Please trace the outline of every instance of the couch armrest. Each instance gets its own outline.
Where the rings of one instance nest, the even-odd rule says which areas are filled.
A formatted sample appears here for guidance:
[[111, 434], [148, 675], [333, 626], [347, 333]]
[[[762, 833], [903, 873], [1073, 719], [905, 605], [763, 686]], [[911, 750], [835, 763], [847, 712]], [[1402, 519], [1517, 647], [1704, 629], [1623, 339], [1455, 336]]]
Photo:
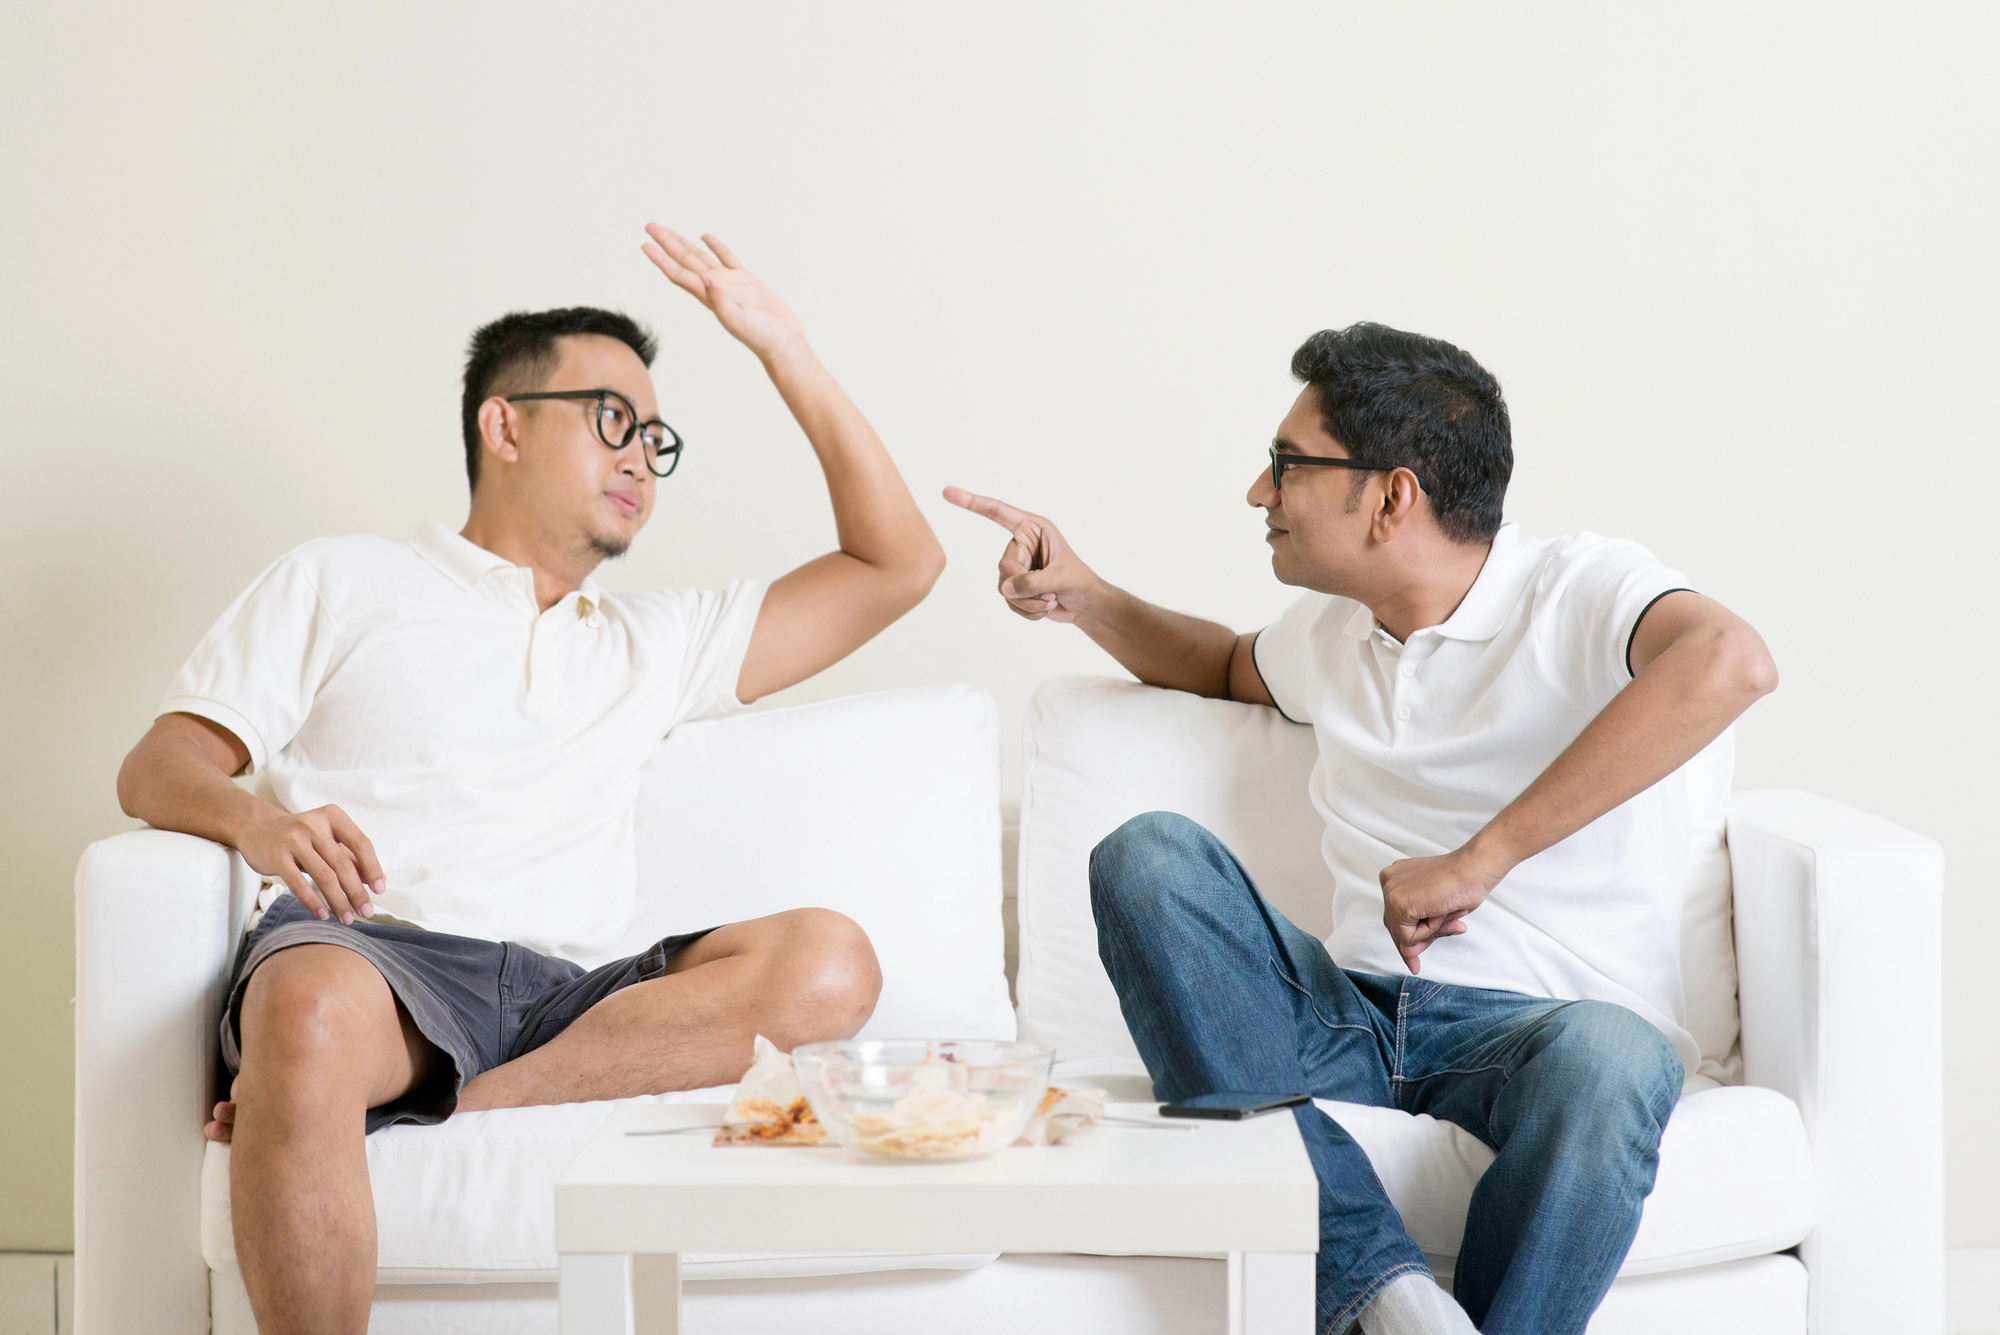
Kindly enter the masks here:
[[94, 843], [84, 853], [76, 876], [76, 1329], [88, 1335], [145, 1331], [168, 1335], [201, 1335], [209, 1330], [208, 1276], [199, 1238], [202, 1125], [217, 1084], [217, 1023], [236, 944], [261, 882], [228, 848], [183, 834], [144, 829]]
[[1817, 1335], [1943, 1330], [1941, 851], [1936, 843], [1878, 818], [1801, 791], [1737, 793], [1728, 822], [1745, 1081], [1784, 1092], [1798, 1103], [1812, 1146], [1818, 1190], [1818, 1222], [1799, 1249], [1810, 1275], [1811, 1330]]

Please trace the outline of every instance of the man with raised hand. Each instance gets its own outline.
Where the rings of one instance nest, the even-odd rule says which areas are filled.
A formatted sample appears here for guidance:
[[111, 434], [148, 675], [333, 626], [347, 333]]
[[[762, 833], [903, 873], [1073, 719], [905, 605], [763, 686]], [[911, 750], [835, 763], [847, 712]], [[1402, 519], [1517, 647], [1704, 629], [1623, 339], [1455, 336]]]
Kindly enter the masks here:
[[[675, 724], [734, 711], [834, 664], [921, 601], [942, 571], [943, 552], [874, 431], [811, 351], [796, 315], [715, 237], [702, 248], [654, 223], [643, 252], [758, 357], [819, 458], [831, 497], [840, 548], [770, 583], [621, 595], [599, 589], [590, 574], [634, 541], [683, 447], [656, 407], [652, 336], [625, 315], [585, 307], [507, 315], [474, 334], [465, 372], [462, 428], [473, 497], [461, 532], [431, 521], [407, 544], [366, 536], [310, 541], [266, 570], [200, 643], [118, 777], [123, 808], [152, 825], [220, 840], [287, 891], [268, 905], [241, 955], [220, 1036], [235, 1082], [207, 1134], [232, 1143], [231, 1190], [236, 1248], [252, 1307], [264, 1335], [358, 1335], [367, 1329], [377, 1254], [364, 1133], [395, 1121], [436, 1122], [457, 1111], [605, 1099], [722, 1084], [741, 1076], [758, 1032], [784, 1046], [852, 1036], [870, 1015], [881, 983], [872, 947], [856, 923], [827, 909], [801, 909], [664, 940], [630, 959], [610, 956], [632, 913], [636, 876], [632, 811], [645, 759]], [[270, 780], [275, 807], [231, 782], [255, 770]]]
[[1320, 754], [1310, 784], [1334, 881], [1333, 930], [1324, 946], [1268, 907], [1228, 848], [1187, 818], [1157, 812], [1133, 818], [1094, 849], [1089, 873], [1101, 955], [1160, 1098], [1196, 1104], [1235, 1092], [1291, 1094], [1401, 1109], [1455, 1122], [1497, 1151], [1471, 1200], [1450, 1299], [1438, 1287], [1358, 1144], [1309, 1103], [1295, 1114], [1322, 1187], [1317, 1332], [1580, 1335], [1623, 1262], [1653, 1183], [1660, 1133], [1699, 1057], [1686, 1027], [1679, 972], [1680, 912], [1693, 858], [1689, 809], [1718, 809], [1727, 775], [1682, 768], [1777, 681], [1759, 634], [1635, 544], [1594, 536], [1530, 539], [1500, 517], [1513, 462], [1508, 414], [1497, 382], [1465, 352], [1437, 340], [1363, 323], [1313, 335], [1291, 361], [1303, 384], [1247, 497], [1264, 515], [1276, 578], [1308, 591], [1274, 624], [1252, 635], [1159, 608], [1101, 580], [1046, 519], [953, 487], [945, 497], [1009, 529], [999, 591], [1022, 617], [1073, 622], [1144, 683], [1274, 708], [1315, 730]]

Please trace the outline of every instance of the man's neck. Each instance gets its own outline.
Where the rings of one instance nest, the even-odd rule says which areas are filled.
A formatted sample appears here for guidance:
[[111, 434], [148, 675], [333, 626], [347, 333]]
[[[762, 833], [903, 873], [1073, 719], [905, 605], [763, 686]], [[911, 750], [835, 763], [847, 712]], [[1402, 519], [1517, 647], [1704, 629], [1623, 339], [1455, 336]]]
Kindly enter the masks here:
[[1419, 630], [1444, 623], [1457, 609], [1477, 579], [1491, 551], [1491, 541], [1463, 545], [1440, 538], [1426, 545], [1402, 576], [1380, 593], [1363, 600], [1377, 621], [1395, 640], [1404, 643]]
[[463, 538], [519, 567], [528, 569], [533, 573], [537, 606], [544, 611], [578, 588], [599, 562], [598, 555], [586, 549], [580, 553], [575, 547], [527, 525], [501, 522], [475, 508], [461, 532]]

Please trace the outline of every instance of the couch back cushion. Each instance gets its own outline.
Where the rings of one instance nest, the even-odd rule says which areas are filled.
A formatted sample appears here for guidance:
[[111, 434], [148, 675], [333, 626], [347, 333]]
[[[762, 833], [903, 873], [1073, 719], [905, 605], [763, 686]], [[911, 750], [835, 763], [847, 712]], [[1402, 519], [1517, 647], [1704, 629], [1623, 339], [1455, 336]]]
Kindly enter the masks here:
[[[1317, 750], [1312, 728], [1287, 723], [1276, 711], [1103, 678], [1069, 677], [1042, 683], [1031, 700], [1025, 729], [1018, 876], [1020, 960], [1016, 987], [1023, 1037], [1053, 1045], [1064, 1059], [1137, 1056], [1098, 955], [1088, 889], [1088, 857], [1095, 844], [1133, 815], [1154, 810], [1176, 811], [1206, 826], [1238, 856], [1268, 901], [1302, 928], [1323, 939], [1331, 929], [1332, 878], [1320, 855], [1321, 823], [1307, 792]], [[1700, 846], [1684, 922], [1682, 964], [1689, 1028], [1704, 1055], [1700, 1073], [1728, 1084], [1739, 1078], [1735, 968], [1730, 927], [1728, 867], [1722, 837], [1725, 810], [1689, 814]], [[1728, 734], [1692, 764], [1730, 766], [1733, 742]]]
[[634, 953], [661, 936], [808, 906], [834, 908], [855, 919], [870, 935], [884, 974], [883, 991], [863, 1035], [1012, 1038], [1015, 1027], [1005, 979], [1001, 911], [998, 714], [990, 695], [967, 685], [884, 692], [682, 725], [659, 746], [648, 767], [635, 817], [639, 874], [637, 912], [621, 949]]

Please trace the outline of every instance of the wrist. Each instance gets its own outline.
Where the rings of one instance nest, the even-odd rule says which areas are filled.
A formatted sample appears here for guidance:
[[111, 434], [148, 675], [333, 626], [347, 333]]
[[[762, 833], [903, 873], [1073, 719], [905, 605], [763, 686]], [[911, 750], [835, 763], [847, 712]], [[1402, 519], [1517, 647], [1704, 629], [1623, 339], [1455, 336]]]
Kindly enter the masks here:
[[241, 852], [254, 842], [259, 829], [274, 819], [282, 818], [283, 814], [278, 808], [248, 792], [236, 788], [236, 795], [228, 801], [221, 815], [221, 842]]
[[1068, 600], [1073, 604], [1073, 623], [1093, 639], [1116, 622], [1120, 604], [1130, 596], [1090, 572], [1076, 594]]
[[1524, 860], [1509, 847], [1503, 831], [1497, 830], [1493, 823], [1483, 828], [1459, 850], [1458, 855], [1475, 875], [1490, 887], [1495, 885]]
[[775, 342], [770, 347], [753, 349], [771, 379], [781, 385], [789, 380], [794, 380], [815, 370], [818, 366], [817, 358], [801, 331], [795, 335]]

